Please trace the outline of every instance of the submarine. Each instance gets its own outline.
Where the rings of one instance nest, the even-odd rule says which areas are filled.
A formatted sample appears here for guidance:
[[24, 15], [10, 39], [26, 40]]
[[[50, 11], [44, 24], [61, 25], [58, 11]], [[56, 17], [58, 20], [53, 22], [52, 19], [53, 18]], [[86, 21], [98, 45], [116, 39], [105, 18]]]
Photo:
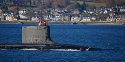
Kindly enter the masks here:
[[8, 50], [12, 49], [25, 50], [43, 50], [58, 51], [99, 51], [102, 49], [98, 48], [94, 48], [85, 46], [74, 45], [70, 44], [60, 44], [56, 43], [51, 39], [50, 34], [50, 26], [24, 26], [22, 29], [22, 43], [20, 44], [0, 44], [0, 50]]
[[46, 25], [42, 26], [38, 25], [40, 26], [23, 26], [22, 29], [22, 43], [20, 44], [0, 44], [0, 50], [10, 50], [14, 49], [21, 50], [41, 50], [45, 51], [43, 50], [56, 51], [98, 51], [103, 49], [98, 48], [94, 48], [86, 46], [73, 45], [69, 44], [60, 44], [56, 43], [51, 39], [50, 34], [50, 26]]

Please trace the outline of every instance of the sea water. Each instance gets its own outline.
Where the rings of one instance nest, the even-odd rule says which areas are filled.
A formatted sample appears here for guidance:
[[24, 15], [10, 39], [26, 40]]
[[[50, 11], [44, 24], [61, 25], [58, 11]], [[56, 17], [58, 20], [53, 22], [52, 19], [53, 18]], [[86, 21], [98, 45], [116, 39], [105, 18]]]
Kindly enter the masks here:
[[[50, 36], [52, 40], [56, 43], [61, 44], [69, 44], [85, 46], [93, 47], [98, 48], [104, 49], [106, 50], [98, 51], [51, 51], [33, 50], [28, 50], [30, 51], [22, 50], [9, 50], [3, 49], [5, 50], [0, 50], [0, 62], [125, 62], [125, 26], [117, 25], [75, 25], [71, 24], [67, 25], [60, 24], [56, 24], [54, 25], [49, 25], [50, 27]], [[22, 38], [22, 26], [36, 26], [36, 24], [0, 24], [0, 44], [21, 44]]]

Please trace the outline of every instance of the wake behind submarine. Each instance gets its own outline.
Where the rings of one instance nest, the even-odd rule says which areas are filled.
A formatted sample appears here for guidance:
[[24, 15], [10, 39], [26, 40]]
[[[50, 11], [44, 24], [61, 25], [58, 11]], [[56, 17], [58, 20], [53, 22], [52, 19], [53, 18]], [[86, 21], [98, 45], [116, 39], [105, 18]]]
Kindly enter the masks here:
[[22, 27], [22, 43], [20, 44], [1, 44], [0, 47], [1, 50], [15, 49], [26, 50], [50, 50], [61, 51], [65, 51], [63, 50], [68, 51], [98, 51], [102, 49], [98, 48], [94, 48], [90, 47], [82, 46], [67, 44], [60, 44], [56, 43], [51, 39], [50, 34], [50, 26], [46, 25], [46, 21], [43, 21], [39, 23], [39, 26], [26, 26]]

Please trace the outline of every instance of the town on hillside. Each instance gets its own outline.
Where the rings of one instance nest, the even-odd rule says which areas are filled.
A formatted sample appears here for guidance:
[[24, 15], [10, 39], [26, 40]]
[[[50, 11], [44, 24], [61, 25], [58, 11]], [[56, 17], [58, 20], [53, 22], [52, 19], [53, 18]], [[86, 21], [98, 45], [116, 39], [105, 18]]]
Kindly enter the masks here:
[[66, 21], [71, 22], [91, 22], [95, 21], [110, 22], [125, 22], [125, 0], [0, 0], [0, 22], [15, 21], [15, 22], [18, 21], [24, 22], [22, 21], [29, 22], [38, 22], [40, 18], [41, 19], [44, 19], [48, 21], [55, 22], [62, 21], [62, 22]]

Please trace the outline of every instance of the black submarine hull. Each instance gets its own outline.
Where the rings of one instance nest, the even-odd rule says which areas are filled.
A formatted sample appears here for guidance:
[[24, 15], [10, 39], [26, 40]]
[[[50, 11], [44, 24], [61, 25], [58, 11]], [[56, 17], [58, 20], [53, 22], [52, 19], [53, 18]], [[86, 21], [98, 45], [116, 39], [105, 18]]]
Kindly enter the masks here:
[[8, 50], [12, 49], [10, 50], [15, 49], [19, 50], [22, 49], [30, 49], [34, 48], [32, 49], [43, 50], [54, 50], [61, 49], [68, 50], [68, 49], [72, 50], [85, 51], [99, 51], [102, 49], [98, 48], [94, 48], [82, 46], [73, 45], [65, 44], [60, 45], [62, 44], [52, 44], [54, 45], [50, 44], [45, 44], [41, 45], [40, 43], [40, 45], [30, 44], [24, 44], [20, 45], [14, 44], [8, 45], [10, 44], [6, 45], [0, 45], [0, 50], [4, 50], [4, 49]]

